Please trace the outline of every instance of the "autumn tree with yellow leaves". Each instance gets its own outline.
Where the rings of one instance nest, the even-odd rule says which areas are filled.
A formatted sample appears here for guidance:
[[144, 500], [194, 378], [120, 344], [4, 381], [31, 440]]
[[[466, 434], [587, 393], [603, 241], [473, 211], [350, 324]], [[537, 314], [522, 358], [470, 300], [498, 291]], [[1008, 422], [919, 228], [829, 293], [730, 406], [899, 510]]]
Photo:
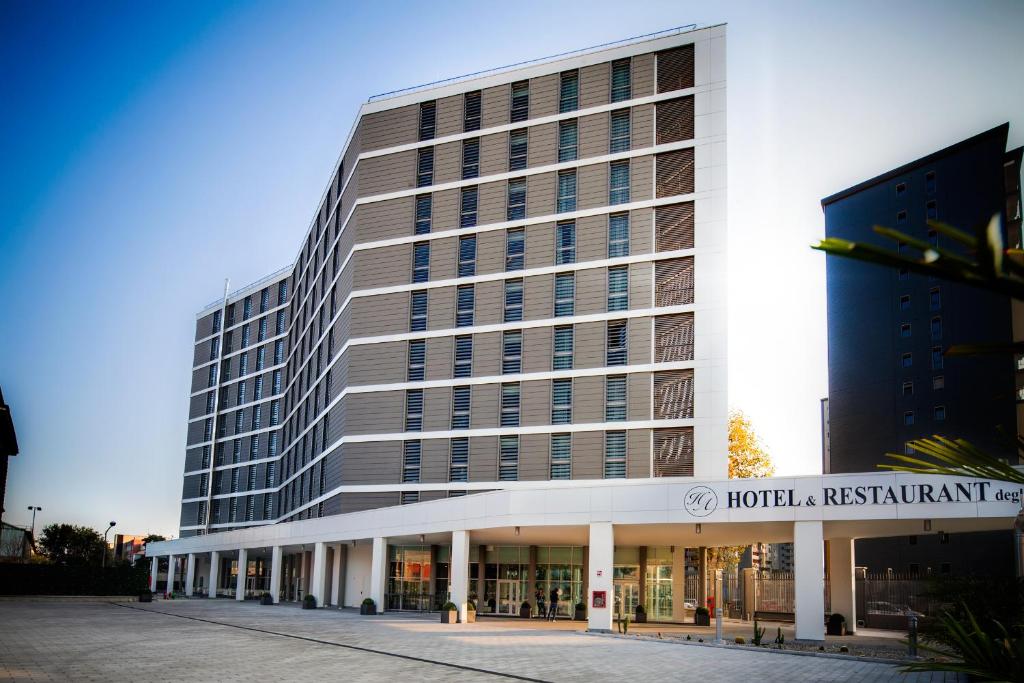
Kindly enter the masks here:
[[729, 478], [760, 478], [769, 477], [774, 474], [775, 468], [768, 453], [764, 448], [750, 421], [742, 411], [734, 410], [730, 412], [729, 423], [729, 443], [728, 474]]

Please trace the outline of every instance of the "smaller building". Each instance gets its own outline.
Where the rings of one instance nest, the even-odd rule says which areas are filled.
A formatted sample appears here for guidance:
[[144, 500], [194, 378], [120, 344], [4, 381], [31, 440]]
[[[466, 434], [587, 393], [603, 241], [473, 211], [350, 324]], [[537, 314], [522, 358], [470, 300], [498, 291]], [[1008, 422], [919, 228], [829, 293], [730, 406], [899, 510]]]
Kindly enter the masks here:
[[134, 565], [137, 559], [144, 557], [145, 543], [145, 536], [135, 535], [118, 534], [114, 536], [113, 551], [114, 562], [125, 562]]
[[26, 562], [31, 559], [34, 553], [34, 539], [30, 530], [3, 522], [0, 526], [0, 562]]

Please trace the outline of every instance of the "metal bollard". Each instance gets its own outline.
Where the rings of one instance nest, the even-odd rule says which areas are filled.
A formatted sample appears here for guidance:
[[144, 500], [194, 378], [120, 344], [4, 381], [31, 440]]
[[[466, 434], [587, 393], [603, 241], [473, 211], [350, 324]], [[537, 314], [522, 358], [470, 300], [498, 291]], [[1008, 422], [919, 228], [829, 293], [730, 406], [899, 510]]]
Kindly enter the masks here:
[[716, 637], [715, 642], [719, 644], [723, 642], [722, 626], [722, 622], [723, 610], [719, 605], [715, 610], [716, 624]]
[[918, 657], [918, 635], [917, 631], [918, 627], [918, 620], [916, 615], [912, 614], [908, 614], [908, 653], [910, 657]]

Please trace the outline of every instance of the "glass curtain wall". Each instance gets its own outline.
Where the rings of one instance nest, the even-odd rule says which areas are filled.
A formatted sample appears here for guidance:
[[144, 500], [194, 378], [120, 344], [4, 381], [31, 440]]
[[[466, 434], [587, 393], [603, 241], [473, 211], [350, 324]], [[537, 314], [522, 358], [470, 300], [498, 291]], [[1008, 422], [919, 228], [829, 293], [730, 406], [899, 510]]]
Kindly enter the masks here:
[[[550, 590], [559, 589], [561, 593], [556, 612], [557, 616], [572, 617], [576, 603], [583, 602], [582, 594], [583, 548], [578, 546], [538, 547], [535, 574], [531, 595], [524, 598], [544, 606], [545, 613], [549, 606]], [[540, 598], [536, 598], [539, 590]]]
[[431, 546], [388, 546], [388, 569], [385, 601], [387, 610], [431, 610], [436, 609], [447, 600], [448, 586], [448, 567], [450, 548], [446, 546], [435, 546], [436, 555], [433, 559]]
[[645, 606], [649, 620], [658, 621], [667, 621], [672, 619], [673, 598], [672, 585], [672, 555], [671, 548], [667, 546], [649, 546], [647, 554], [645, 597]]

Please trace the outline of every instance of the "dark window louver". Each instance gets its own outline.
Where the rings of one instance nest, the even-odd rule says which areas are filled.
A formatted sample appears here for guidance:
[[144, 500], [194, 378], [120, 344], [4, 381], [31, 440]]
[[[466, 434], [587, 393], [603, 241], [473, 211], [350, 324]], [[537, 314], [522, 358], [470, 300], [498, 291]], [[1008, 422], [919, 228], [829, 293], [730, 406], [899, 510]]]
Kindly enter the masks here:
[[694, 248], [694, 205], [691, 201], [686, 203], [675, 204], [657, 207], [655, 213], [656, 251], [660, 252]]
[[415, 202], [415, 221], [414, 234], [425, 234], [431, 232], [432, 198], [431, 194], [417, 195]]
[[529, 81], [520, 81], [511, 84], [511, 99], [510, 122], [514, 123], [527, 120], [529, 116]]
[[628, 57], [623, 59], [612, 61], [611, 93], [611, 102], [618, 102], [630, 99], [631, 95], [631, 61]]
[[419, 131], [419, 140], [421, 141], [433, 139], [435, 137], [436, 125], [436, 102], [425, 102], [420, 104]]
[[653, 429], [654, 443], [654, 476], [659, 477], [683, 476], [693, 477], [693, 428], [679, 428], [677, 429]]
[[564, 72], [560, 74], [560, 86], [559, 109], [560, 113], [575, 111], [578, 107], [579, 83], [579, 74], [576, 70], [568, 72]]
[[471, 138], [463, 141], [462, 166], [462, 180], [475, 178], [479, 176], [480, 146], [480, 138]]
[[416, 187], [423, 187], [431, 185], [432, 181], [434, 165], [434, 147], [420, 149], [418, 153]]
[[472, 132], [480, 129], [481, 123], [481, 91], [475, 91], [464, 94], [464, 132]]
[[694, 99], [692, 95], [687, 97], [657, 103], [656, 108], [657, 134], [656, 144], [663, 144], [694, 139]]
[[656, 198], [687, 194], [692, 194], [694, 190], [694, 148], [656, 154]]
[[528, 134], [526, 129], [520, 129], [509, 132], [509, 171], [521, 170], [527, 168], [528, 140]]
[[694, 46], [690, 44], [657, 53], [657, 92], [662, 93], [694, 87]]

